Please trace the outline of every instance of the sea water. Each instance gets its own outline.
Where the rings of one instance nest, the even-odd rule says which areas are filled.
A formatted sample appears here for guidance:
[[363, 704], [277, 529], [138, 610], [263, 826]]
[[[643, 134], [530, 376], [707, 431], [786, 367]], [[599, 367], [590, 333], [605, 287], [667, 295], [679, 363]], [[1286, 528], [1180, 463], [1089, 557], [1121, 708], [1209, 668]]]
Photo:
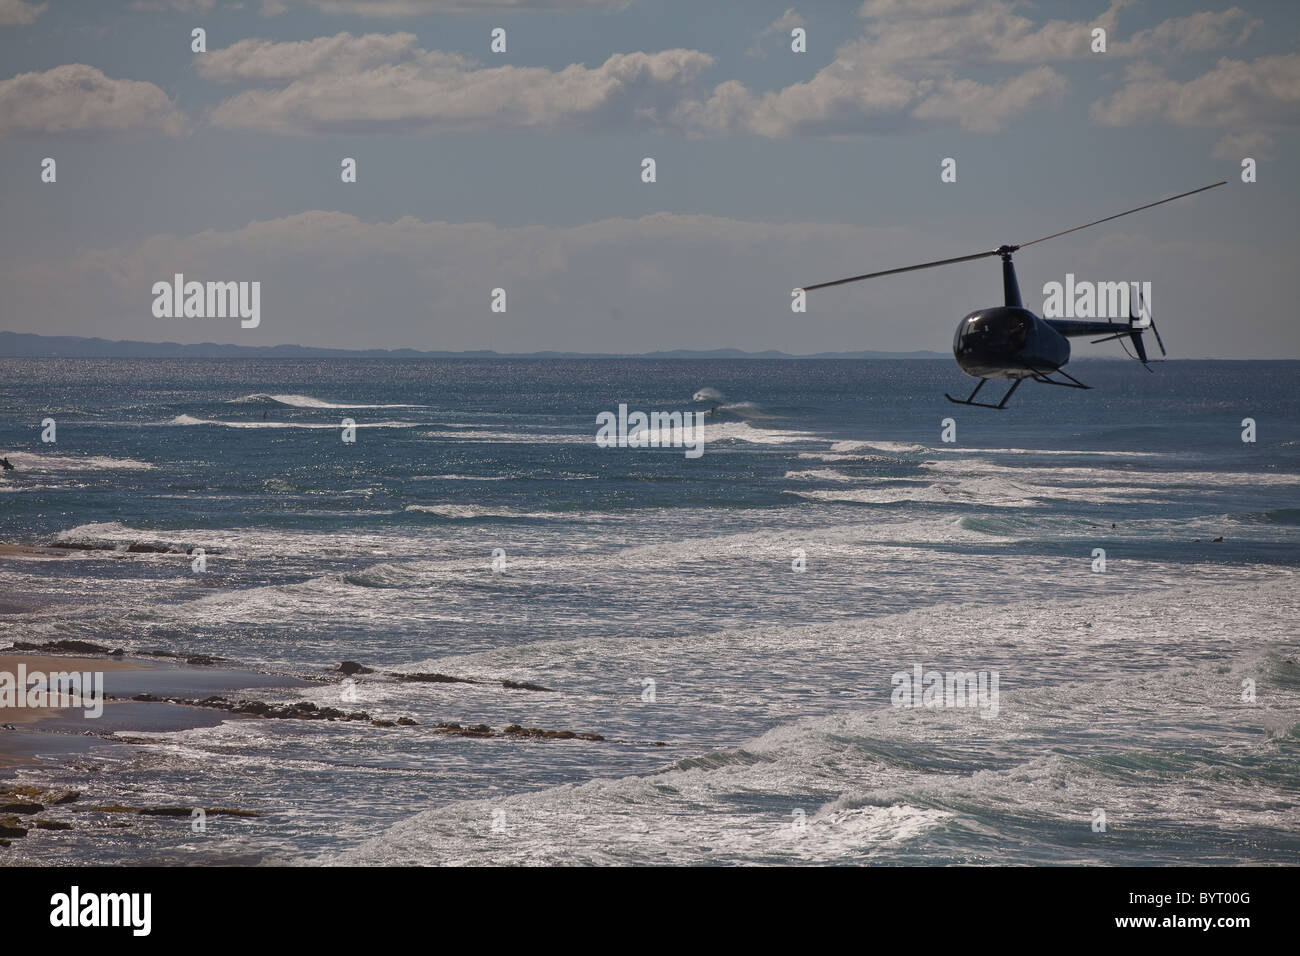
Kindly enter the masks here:
[[[3, 851], [21, 862], [520, 863], [1300, 863], [1300, 674], [1295, 567], [1300, 556], [1300, 421], [1296, 362], [1171, 362], [1150, 375], [1135, 363], [1092, 361], [1070, 367], [1093, 391], [1025, 385], [1002, 411], [949, 404], [973, 385], [948, 361], [477, 360], [8, 360], [0, 360], [0, 449], [17, 468], [0, 476], [0, 542], [74, 546], [64, 558], [0, 559], [0, 642], [79, 639], [136, 652], [199, 654], [312, 685], [242, 695], [275, 702], [308, 701], [418, 725], [247, 719], [93, 745], [22, 772], [23, 780], [78, 788], [85, 802], [244, 808], [261, 816], [219, 819], [196, 835], [188, 819], [140, 818], [129, 828], [42, 832]], [[597, 445], [598, 417], [620, 408], [706, 413], [703, 450]], [[899, 674], [996, 677], [997, 706], [898, 706]], [[438, 721], [600, 733], [605, 741], [462, 737], [434, 732]], [[440, 673], [476, 683], [402, 682], [400, 673]], [[347, 659], [375, 670], [344, 685], [335, 669]]]

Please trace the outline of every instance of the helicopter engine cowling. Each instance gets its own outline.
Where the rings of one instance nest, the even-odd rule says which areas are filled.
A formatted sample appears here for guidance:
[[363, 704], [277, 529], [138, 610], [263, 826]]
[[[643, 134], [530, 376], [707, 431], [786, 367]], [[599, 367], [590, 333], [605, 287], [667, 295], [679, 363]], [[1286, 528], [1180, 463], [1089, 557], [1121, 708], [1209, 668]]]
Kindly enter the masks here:
[[1070, 356], [1070, 347], [1067, 339], [1028, 310], [1016, 307], [998, 306], [975, 311], [963, 317], [954, 334], [953, 349], [957, 363], [967, 374], [980, 378], [999, 378], [1018, 379], [1057, 369], [1066, 364]]

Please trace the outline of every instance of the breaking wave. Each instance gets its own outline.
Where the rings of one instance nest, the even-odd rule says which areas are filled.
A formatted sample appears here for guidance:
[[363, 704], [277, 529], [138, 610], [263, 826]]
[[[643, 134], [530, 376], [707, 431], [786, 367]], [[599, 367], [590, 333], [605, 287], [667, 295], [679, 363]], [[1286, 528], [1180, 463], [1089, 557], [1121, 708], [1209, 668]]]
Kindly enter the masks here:
[[[279, 428], [318, 429], [338, 430], [341, 426], [336, 423], [319, 423], [260, 421], [228, 421], [204, 419], [182, 413], [165, 424], [176, 426], [217, 426], [230, 428], [253, 429]], [[406, 428], [415, 427], [420, 423], [397, 421], [386, 421], [382, 422], [357, 422], [355, 428]]]
[[331, 403], [308, 396], [295, 394], [275, 394], [255, 393], [238, 398], [229, 400], [228, 404], [278, 405], [301, 408], [334, 409], [373, 409], [396, 408], [420, 408], [429, 406], [410, 404], [363, 404]]

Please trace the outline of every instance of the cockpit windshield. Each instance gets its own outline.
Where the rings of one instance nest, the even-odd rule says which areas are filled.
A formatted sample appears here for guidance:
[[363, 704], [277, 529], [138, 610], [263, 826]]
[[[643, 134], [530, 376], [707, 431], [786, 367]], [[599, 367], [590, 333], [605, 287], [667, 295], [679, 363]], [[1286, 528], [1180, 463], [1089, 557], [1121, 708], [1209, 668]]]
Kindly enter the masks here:
[[1015, 352], [1026, 347], [1030, 326], [1029, 319], [1024, 313], [1012, 311], [996, 311], [973, 315], [966, 318], [958, 328], [956, 345], [959, 352], [969, 351], [978, 352]]

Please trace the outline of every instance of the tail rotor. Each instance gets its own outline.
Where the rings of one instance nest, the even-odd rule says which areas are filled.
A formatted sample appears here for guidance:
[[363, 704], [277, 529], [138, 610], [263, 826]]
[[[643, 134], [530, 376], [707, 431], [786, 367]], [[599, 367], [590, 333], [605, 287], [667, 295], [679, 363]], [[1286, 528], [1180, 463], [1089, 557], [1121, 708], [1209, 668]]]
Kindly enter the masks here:
[[1130, 302], [1129, 327], [1128, 336], [1134, 345], [1136, 356], [1149, 371], [1152, 360], [1148, 358], [1141, 335], [1149, 328], [1154, 334], [1161, 354], [1161, 360], [1168, 356], [1148, 305], [1143, 301], [1140, 289], [1138, 289], [1138, 314], [1134, 314], [1133, 302]]

